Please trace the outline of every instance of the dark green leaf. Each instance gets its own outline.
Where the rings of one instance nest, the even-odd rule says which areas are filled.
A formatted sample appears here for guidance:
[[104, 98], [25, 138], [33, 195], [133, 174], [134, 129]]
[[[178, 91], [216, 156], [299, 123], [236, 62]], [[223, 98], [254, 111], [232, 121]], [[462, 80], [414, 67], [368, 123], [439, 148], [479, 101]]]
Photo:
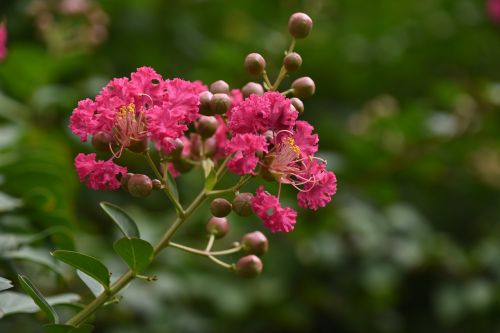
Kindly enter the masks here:
[[54, 324], [43, 325], [44, 330], [48, 333], [90, 333], [92, 332], [94, 327], [92, 325], [88, 324], [84, 324], [78, 327], [70, 326], [72, 325]]
[[49, 304], [42, 294], [39, 291], [31, 282], [27, 277], [22, 275], [18, 275], [19, 281], [23, 290], [29, 295], [38, 306], [47, 316], [49, 320], [53, 323], [58, 323], [59, 319], [57, 314], [53, 308]]
[[126, 237], [131, 238], [133, 237], [140, 238], [140, 234], [137, 226], [131, 217], [120, 207], [110, 203], [106, 202], [101, 202], [100, 204], [103, 210], [108, 214], [118, 227], [120, 230]]
[[108, 270], [104, 264], [95, 258], [75, 251], [58, 250], [51, 253], [54, 257], [80, 270], [93, 278], [103, 285], [105, 289], [109, 289], [110, 279], [110, 275]]
[[125, 237], [119, 240], [114, 243], [114, 249], [120, 256], [136, 274], [149, 265], [153, 258], [153, 247], [147, 242], [141, 239], [135, 238], [130, 239]]
[[[6, 315], [17, 313], [34, 313], [39, 311], [39, 308], [34, 302], [31, 298], [23, 294], [16, 292], [7, 291], [1, 293], [0, 302], [0, 318]], [[76, 294], [71, 294], [63, 294], [52, 296], [46, 298], [47, 302], [51, 305], [61, 304], [65, 304], [77, 302], [80, 300], [80, 296]]]

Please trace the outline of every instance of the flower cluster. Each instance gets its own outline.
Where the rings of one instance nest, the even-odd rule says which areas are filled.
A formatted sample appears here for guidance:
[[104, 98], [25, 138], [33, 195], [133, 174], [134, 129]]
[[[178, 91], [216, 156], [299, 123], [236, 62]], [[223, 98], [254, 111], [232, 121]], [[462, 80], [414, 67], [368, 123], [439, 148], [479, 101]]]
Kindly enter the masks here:
[[7, 27], [5, 22], [0, 22], [0, 61], [6, 58], [7, 54]]

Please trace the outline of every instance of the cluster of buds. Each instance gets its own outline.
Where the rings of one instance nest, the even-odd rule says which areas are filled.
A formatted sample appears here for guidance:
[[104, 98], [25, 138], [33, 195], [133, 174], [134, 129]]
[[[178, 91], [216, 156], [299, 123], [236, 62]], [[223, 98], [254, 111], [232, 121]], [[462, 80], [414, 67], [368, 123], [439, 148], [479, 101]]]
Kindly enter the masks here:
[[[312, 21], [304, 12], [291, 15], [288, 28], [293, 40], [283, 60], [282, 67], [274, 83], [269, 80], [264, 57], [256, 53], [248, 54], [243, 65], [250, 74], [262, 76], [262, 83], [249, 82], [240, 89], [232, 89], [228, 83], [218, 80], [207, 86], [198, 81], [192, 82], [176, 79], [164, 79], [150, 67], [141, 67], [128, 78], [117, 78], [110, 81], [93, 100], [87, 99], [79, 102], [70, 119], [70, 129], [84, 141], [90, 137], [93, 146], [107, 156], [107, 160], [96, 160], [96, 154], [79, 154], [74, 160], [80, 179], [93, 189], [115, 190], [121, 186], [135, 197], [145, 197], [155, 189], [163, 189], [178, 211], [183, 212], [182, 205], [172, 195], [169, 182], [194, 168], [201, 167], [205, 175], [205, 190], [213, 199], [210, 205], [211, 218], [206, 230], [215, 238], [223, 237], [230, 228], [226, 217], [232, 211], [241, 216], [257, 215], [271, 232], [290, 232], [295, 228], [297, 212], [290, 207], [282, 207], [280, 201], [281, 186], [290, 185], [298, 190], [297, 202], [300, 207], [315, 210], [326, 205], [336, 192], [336, 176], [326, 169], [326, 161], [316, 156], [319, 139], [312, 125], [297, 118], [304, 110], [302, 99], [315, 94], [315, 84], [310, 77], [301, 77], [292, 82], [291, 88], [282, 92], [278, 91], [281, 82], [290, 73], [297, 71], [303, 62], [301, 56], [294, 51], [296, 40], [308, 37], [312, 27]], [[244, 236], [240, 247], [249, 254], [240, 259], [234, 267], [243, 276], [257, 275], [262, 270], [262, 263], [258, 257], [267, 250], [267, 241], [259, 231]], [[114, 163], [127, 151], [143, 155], [155, 174], [155, 180], [144, 174], [131, 174], [126, 167]], [[261, 184], [255, 194], [238, 192], [251, 179], [272, 181], [278, 184], [277, 196], [268, 193]], [[238, 183], [227, 191], [212, 189], [227, 171], [240, 176]], [[223, 197], [229, 192], [236, 193], [232, 203]], [[150, 154], [154, 149], [159, 157], [159, 167]]]

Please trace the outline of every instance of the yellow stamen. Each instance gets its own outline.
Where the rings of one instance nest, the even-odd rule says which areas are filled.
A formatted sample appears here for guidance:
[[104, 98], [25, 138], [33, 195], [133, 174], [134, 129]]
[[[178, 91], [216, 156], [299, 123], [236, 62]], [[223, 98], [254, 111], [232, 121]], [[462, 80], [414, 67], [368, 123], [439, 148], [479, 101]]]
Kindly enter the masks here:
[[298, 158], [300, 155], [300, 151], [301, 153], [300, 147], [296, 144], [294, 139], [291, 137], [287, 137], [284, 141], [284, 143], [288, 145], [289, 147], [296, 155]]

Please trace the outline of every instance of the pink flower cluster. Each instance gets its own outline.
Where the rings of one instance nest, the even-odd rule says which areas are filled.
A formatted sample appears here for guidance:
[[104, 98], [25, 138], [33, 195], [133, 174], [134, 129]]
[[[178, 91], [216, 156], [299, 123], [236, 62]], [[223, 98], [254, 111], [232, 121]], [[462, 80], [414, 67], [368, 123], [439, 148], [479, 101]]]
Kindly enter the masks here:
[[7, 54], [7, 27], [5, 22], [0, 22], [0, 61], [6, 58]]
[[[298, 120], [298, 113], [292, 105], [290, 100], [278, 92], [268, 92], [243, 98], [241, 91], [236, 89], [228, 92], [231, 104], [224, 115], [218, 114], [208, 120], [214, 126], [209, 135], [196, 132], [204, 119], [197, 120], [200, 116], [200, 94], [208, 89], [200, 82], [190, 82], [179, 79], [165, 80], [150, 67], [141, 67], [129, 78], [112, 79], [93, 100], [87, 99], [79, 102], [70, 119], [70, 129], [85, 142], [91, 135], [93, 144], [97, 143], [112, 155], [108, 161], [96, 161], [96, 154], [79, 154], [74, 161], [80, 178], [92, 189], [116, 189], [121, 186], [118, 178], [126, 173], [127, 169], [116, 164], [112, 161], [120, 157], [125, 148], [139, 153], [145, 150], [150, 140], [156, 148], [169, 162], [166, 166], [171, 174], [175, 177], [190, 169], [202, 159], [211, 158], [216, 163], [225, 158], [229, 158], [227, 165], [228, 171], [242, 176], [247, 175], [258, 176], [278, 182], [279, 188], [277, 197], [267, 192], [262, 185], [251, 202], [252, 209], [272, 232], [288, 232], [294, 229], [297, 213], [291, 207], [282, 207], [279, 198], [282, 185], [290, 185], [298, 190], [297, 201], [300, 207], [315, 210], [326, 205], [336, 192], [336, 178], [334, 173], [326, 169], [326, 162], [315, 156], [318, 149], [319, 136], [313, 133], [314, 128], [306, 121]], [[187, 134], [189, 125], [196, 121], [195, 132]]]
[[496, 23], [500, 23], [500, 0], [487, 0], [486, 7], [488, 14], [489, 15], [491, 20]]

